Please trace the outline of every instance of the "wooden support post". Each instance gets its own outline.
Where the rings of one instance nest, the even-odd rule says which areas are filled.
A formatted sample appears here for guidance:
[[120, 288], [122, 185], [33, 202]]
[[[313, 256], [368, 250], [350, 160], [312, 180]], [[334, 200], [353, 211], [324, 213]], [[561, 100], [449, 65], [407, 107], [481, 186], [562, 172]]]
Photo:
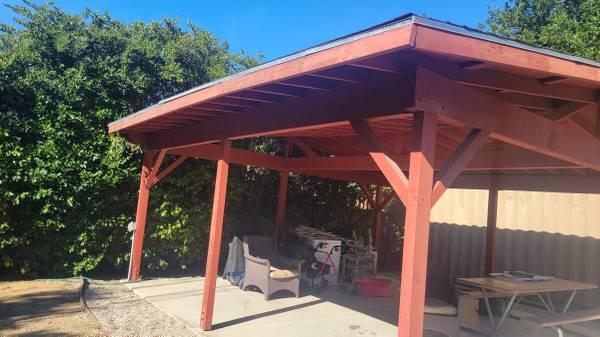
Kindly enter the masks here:
[[498, 205], [498, 190], [493, 182], [492, 185], [489, 189], [488, 201], [487, 224], [486, 230], [485, 259], [485, 266], [484, 270], [486, 275], [494, 271], [496, 240], [497, 207]]
[[221, 141], [222, 154], [217, 164], [217, 168], [212, 212], [208, 251], [204, 284], [200, 322], [200, 328], [205, 331], [211, 330], [215, 296], [217, 275], [219, 262], [219, 257], [223, 224], [226, 195], [230, 156], [231, 152], [231, 143], [227, 140]]
[[143, 163], [141, 172], [135, 223], [136, 223], [132, 246], [130, 266], [128, 274], [128, 281], [134, 281], [139, 279], [142, 252], [146, 219], [148, 206], [150, 188], [147, 184], [147, 180], [152, 170], [153, 162], [153, 153], [150, 151], [145, 151], [143, 157]]
[[375, 197], [375, 201], [374, 203], [376, 207], [374, 207], [375, 214], [374, 225], [374, 247], [375, 251], [379, 254], [381, 239], [382, 212], [383, 208], [382, 200], [383, 198], [383, 190], [381, 185], [377, 185]]
[[[287, 197], [287, 193], [289, 177], [290, 170], [282, 170], [280, 175], [277, 204], [275, 223], [275, 227], [274, 236], [276, 241], [283, 236], [284, 230], [285, 214]], [[286, 157], [289, 155], [292, 143], [288, 140], [286, 140], [284, 151], [284, 156]]]
[[433, 165], [435, 154], [436, 114], [428, 112], [416, 112], [413, 129], [413, 139], [414, 143], [410, 158], [408, 190], [406, 206], [406, 215], [404, 232], [403, 259], [401, 280], [398, 337], [423, 337], [424, 307], [426, 284], [428, 245], [433, 177]]

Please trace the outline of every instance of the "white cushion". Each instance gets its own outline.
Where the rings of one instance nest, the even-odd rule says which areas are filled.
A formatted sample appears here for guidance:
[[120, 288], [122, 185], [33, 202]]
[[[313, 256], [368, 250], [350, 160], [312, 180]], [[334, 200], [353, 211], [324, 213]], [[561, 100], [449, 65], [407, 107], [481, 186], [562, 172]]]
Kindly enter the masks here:
[[273, 279], [288, 279], [295, 278], [298, 276], [297, 272], [285, 269], [281, 269], [276, 267], [271, 266], [270, 271], [270, 278]]
[[425, 313], [430, 314], [442, 315], [447, 316], [456, 316], [458, 312], [456, 307], [442, 300], [433, 298], [427, 298], [425, 301]]

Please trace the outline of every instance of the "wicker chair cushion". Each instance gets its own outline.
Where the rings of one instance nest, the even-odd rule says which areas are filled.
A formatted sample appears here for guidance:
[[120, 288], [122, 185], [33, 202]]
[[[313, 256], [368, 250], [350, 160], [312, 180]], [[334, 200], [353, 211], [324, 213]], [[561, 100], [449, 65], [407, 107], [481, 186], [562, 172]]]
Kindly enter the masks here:
[[270, 278], [273, 279], [278, 279], [278, 280], [295, 278], [298, 276], [297, 272], [285, 269], [281, 269], [276, 267], [271, 266], [270, 271]]

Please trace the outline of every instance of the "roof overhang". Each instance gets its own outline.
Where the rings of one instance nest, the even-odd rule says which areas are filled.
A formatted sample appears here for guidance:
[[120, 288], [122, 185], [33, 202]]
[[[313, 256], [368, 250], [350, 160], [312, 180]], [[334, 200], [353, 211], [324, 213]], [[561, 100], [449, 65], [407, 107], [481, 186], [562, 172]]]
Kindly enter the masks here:
[[436, 169], [458, 151], [472, 130], [485, 130], [490, 139], [464, 169], [478, 173], [520, 172], [564, 175], [565, 170], [577, 175], [587, 175], [600, 169], [600, 110], [598, 106], [600, 83], [600, 63], [517, 42], [479, 31], [412, 15], [408, 15], [360, 32], [325, 43], [187, 91], [109, 124], [109, 132], [119, 132], [148, 150], [162, 150], [174, 155], [216, 159], [215, 142], [261, 136], [280, 137], [292, 140], [297, 147], [324, 154], [322, 158], [286, 158], [234, 150], [231, 162], [330, 178], [371, 183], [386, 183], [348, 121], [365, 120], [401, 165], [410, 147], [414, 111], [434, 111], [439, 118], [436, 145]]
[[110, 123], [108, 127], [109, 132], [127, 132], [131, 127], [191, 106], [233, 93], [259, 86], [289, 79], [293, 77], [375, 57], [382, 54], [404, 49], [411, 49], [431, 54], [465, 58], [476, 62], [540, 72], [559, 78], [573, 79], [597, 84], [600, 80], [600, 63], [547, 49], [534, 46], [468, 28], [413, 15], [407, 15], [351, 35], [346, 36], [275, 60], [247, 70], [194, 88], [163, 100], [155, 105]]

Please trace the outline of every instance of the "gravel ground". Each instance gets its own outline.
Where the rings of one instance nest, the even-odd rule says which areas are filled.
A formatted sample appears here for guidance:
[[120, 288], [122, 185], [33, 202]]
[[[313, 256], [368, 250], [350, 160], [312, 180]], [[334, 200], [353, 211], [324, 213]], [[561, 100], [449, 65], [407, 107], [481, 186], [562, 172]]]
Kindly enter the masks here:
[[169, 316], [135, 294], [124, 285], [116, 283], [91, 283], [86, 293], [86, 301], [91, 312], [105, 329], [114, 337], [152, 337], [156, 336], [167, 337], [171, 336], [186, 337], [199, 337], [193, 331], [180, 322]]

